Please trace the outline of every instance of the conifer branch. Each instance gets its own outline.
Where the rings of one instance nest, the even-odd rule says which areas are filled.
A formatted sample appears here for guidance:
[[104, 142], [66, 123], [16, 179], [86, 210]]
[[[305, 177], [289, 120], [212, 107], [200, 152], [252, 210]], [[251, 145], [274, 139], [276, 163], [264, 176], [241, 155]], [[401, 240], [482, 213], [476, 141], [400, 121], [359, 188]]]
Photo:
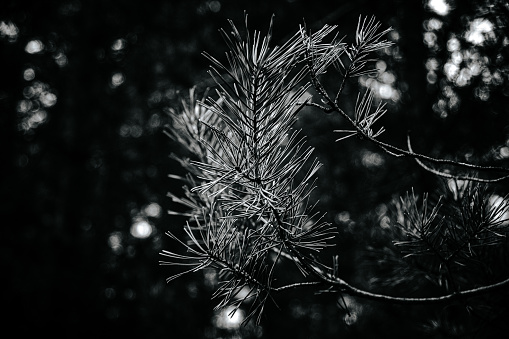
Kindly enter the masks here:
[[[166, 133], [184, 147], [190, 158], [173, 156], [189, 172], [185, 177], [169, 175], [173, 178], [185, 182], [183, 198], [169, 192], [170, 199], [186, 208], [185, 212], [169, 212], [191, 217], [184, 228], [188, 241], [182, 241], [171, 233], [166, 233], [186, 250], [186, 254], [163, 250], [161, 255], [167, 258], [160, 264], [185, 267], [184, 271], [170, 276], [167, 281], [210, 267], [219, 271], [219, 284], [212, 297], [218, 300], [217, 309], [232, 305], [236, 309], [249, 302], [251, 306], [247, 319], [254, 317], [258, 319], [274, 293], [307, 286], [322, 286], [326, 291], [384, 302], [408, 304], [433, 304], [468, 298], [509, 286], [509, 279], [493, 284], [461, 290], [454, 280], [453, 271], [455, 265], [464, 265], [474, 259], [477, 248], [499, 245], [506, 239], [507, 223], [499, 219], [509, 208], [507, 198], [495, 208], [487, 204], [486, 193], [477, 188], [464, 190], [465, 197], [458, 197], [459, 210], [466, 221], [461, 223], [448, 219], [441, 200], [431, 208], [426, 194], [420, 207], [413, 193], [400, 201], [403, 218], [399, 226], [407, 238], [394, 242], [406, 258], [428, 260], [432, 269], [443, 266], [454, 292], [434, 297], [404, 297], [373, 293], [353, 286], [339, 277], [338, 256], [333, 257], [332, 266], [323, 263], [317, 256], [324, 248], [331, 246], [338, 232], [314, 210], [315, 203], [309, 202], [320, 164], [313, 156], [313, 150], [293, 127], [298, 113], [305, 106], [317, 107], [325, 112], [337, 112], [351, 124], [352, 128], [335, 132], [346, 133], [337, 141], [354, 136], [369, 140], [390, 155], [415, 159], [424, 169], [442, 177], [490, 183], [506, 179], [509, 175], [493, 179], [454, 175], [429, 167], [427, 163], [483, 172], [509, 172], [506, 168], [476, 165], [431, 157], [414, 152], [408, 136], [408, 151], [378, 140], [385, 128], [373, 128], [387, 111], [382, 103], [373, 109], [373, 94], [370, 90], [358, 97], [352, 117], [340, 108], [339, 100], [347, 78], [371, 74], [369, 54], [392, 45], [382, 38], [389, 30], [379, 32], [380, 24], [373, 18], [359, 18], [355, 42], [349, 47], [334, 35], [331, 44], [323, 41], [335, 30], [335, 26], [326, 26], [312, 34], [301, 27], [297, 33], [280, 47], [271, 47], [272, 19], [266, 36], [262, 38], [260, 32], [249, 33], [246, 16], [246, 34], [244, 38], [230, 20], [231, 32], [221, 31], [229, 50], [224, 63], [207, 54], [211, 67], [209, 72], [217, 85], [214, 98], [206, 96], [200, 101], [195, 98], [194, 88], [190, 92], [189, 102], [183, 102], [183, 112], [169, 111], [172, 122]], [[275, 286], [278, 264], [282, 258], [291, 260], [304, 277], [312, 277], [313, 281], [291, 282], [280, 287]], [[332, 66], [342, 70], [343, 78], [334, 100], [318, 78]], [[305, 93], [310, 84], [304, 83], [307, 75], [326, 106], [311, 102]], [[240, 296], [243, 289], [249, 292]]]
[[[474, 181], [491, 183], [504, 180], [509, 178], [509, 174], [493, 179], [485, 179], [469, 176], [456, 176], [425, 166], [422, 161], [443, 165], [451, 165], [455, 167], [470, 169], [482, 172], [496, 172], [509, 173], [509, 168], [490, 166], [482, 166], [444, 159], [435, 158], [411, 151], [410, 139], [408, 135], [408, 151], [376, 139], [384, 130], [383, 126], [376, 134], [371, 130], [371, 125], [379, 119], [385, 112], [383, 105], [377, 107], [375, 112], [371, 112], [372, 94], [368, 91], [356, 106], [354, 121], [339, 105], [339, 98], [344, 88], [346, 78], [350, 76], [357, 76], [369, 74], [376, 70], [366, 69], [367, 63], [374, 60], [368, 58], [369, 53], [389, 47], [393, 43], [380, 39], [391, 30], [378, 31], [381, 26], [373, 17], [368, 20], [360, 17], [356, 33], [356, 43], [345, 49], [351, 64], [346, 68], [344, 77], [335, 99], [331, 98], [319, 80], [319, 76], [325, 71], [317, 72], [324, 67], [314, 65], [318, 59], [313, 57], [314, 49], [313, 45], [304, 39], [308, 69], [314, 87], [328, 106], [324, 109], [319, 105], [313, 104], [309, 105], [321, 108], [327, 113], [335, 111], [345, 118], [352, 126], [354, 130], [336, 130], [336, 132], [349, 133], [335, 141], [340, 141], [354, 135], [368, 140], [376, 145], [389, 155], [397, 157], [412, 157], [425, 169], [439, 176], [449, 178], [453, 177], [466, 179]], [[306, 32], [301, 28], [301, 34], [306, 38]]]

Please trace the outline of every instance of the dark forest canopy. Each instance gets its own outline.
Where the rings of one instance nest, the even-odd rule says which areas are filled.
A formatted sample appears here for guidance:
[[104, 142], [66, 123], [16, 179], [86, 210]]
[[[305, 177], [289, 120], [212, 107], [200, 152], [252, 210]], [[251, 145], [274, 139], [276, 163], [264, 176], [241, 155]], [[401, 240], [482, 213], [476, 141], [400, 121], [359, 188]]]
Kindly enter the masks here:
[[[82, 1], [64, 1], [3, 1], [0, 5], [0, 129], [2, 152], [1, 212], [4, 238], [0, 256], [8, 283], [1, 296], [9, 314], [5, 321], [21, 334], [51, 333], [57, 336], [110, 336], [211, 338], [233, 336], [230, 324], [213, 311], [212, 291], [213, 271], [184, 277], [167, 285], [168, 268], [157, 266], [160, 250], [170, 243], [163, 232], [178, 232], [186, 220], [165, 213], [176, 207], [166, 193], [178, 191], [181, 184], [166, 175], [180, 171], [177, 162], [167, 156], [183, 150], [163, 134], [169, 109], [178, 107], [192, 85], [199, 94], [212, 85], [203, 51], [223, 61], [226, 47], [218, 31], [230, 18], [241, 27], [247, 12], [251, 28], [267, 32], [271, 16], [275, 14], [273, 44], [281, 44], [304, 23], [311, 31], [333, 23], [348, 42], [354, 38], [358, 17], [373, 15], [393, 31], [387, 36], [395, 45], [378, 53], [377, 77], [361, 77], [347, 86], [345, 96], [356, 96], [359, 88], [371, 87], [386, 102], [389, 112], [383, 117], [387, 141], [404, 147], [410, 129], [415, 149], [433, 156], [481, 164], [509, 167], [509, 54], [509, 9], [505, 1], [442, 1], [366, 0], [330, 2], [293, 0], [265, 1]], [[337, 144], [332, 129], [341, 129], [340, 119], [303, 110], [298, 122], [323, 164], [315, 193], [320, 199], [320, 208], [340, 231], [341, 264], [348, 279], [361, 282], [368, 274], [378, 276], [370, 284], [376, 289], [386, 273], [376, 259], [390, 241], [380, 228], [391, 198], [412, 188], [422, 193], [445, 185], [411, 161], [391, 158], [368, 143], [348, 140]], [[268, 308], [261, 327], [244, 329], [243, 337], [296, 338], [387, 335], [432, 333], [445, 328], [456, 332], [456, 319], [444, 318], [439, 309], [353, 303], [359, 318], [346, 317], [335, 305], [336, 301], [307, 291], [300, 296], [289, 293]], [[507, 181], [493, 185], [500, 197], [508, 193]], [[507, 314], [507, 306], [496, 305], [501, 314]], [[493, 328], [506, 325], [494, 318]]]

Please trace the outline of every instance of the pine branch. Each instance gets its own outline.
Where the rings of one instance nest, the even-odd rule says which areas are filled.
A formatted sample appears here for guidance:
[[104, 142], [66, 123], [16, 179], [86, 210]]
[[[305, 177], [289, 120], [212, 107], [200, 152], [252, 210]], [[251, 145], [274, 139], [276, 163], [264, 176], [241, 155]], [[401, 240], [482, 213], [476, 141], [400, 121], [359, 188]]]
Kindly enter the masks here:
[[[375, 301], [403, 304], [439, 304], [457, 300], [462, 300], [497, 290], [501, 288], [509, 286], [509, 278], [500, 282], [492, 284], [461, 291], [456, 291], [453, 293], [435, 297], [399, 297], [382, 294], [373, 293], [355, 287], [338, 277], [330, 273], [331, 269], [329, 268], [324, 269], [317, 266], [316, 263], [305, 256], [287, 241], [283, 240], [289, 252], [290, 252], [301, 271], [306, 275], [311, 275], [318, 279], [321, 284], [329, 287], [329, 292], [336, 292], [345, 293], [353, 296]], [[280, 228], [284, 229], [282, 220], [277, 211], [273, 210], [275, 219]], [[283, 238], [284, 233], [280, 230], [280, 236]], [[312, 282], [313, 285], [318, 282]]]
[[[334, 31], [335, 26], [327, 26], [312, 34], [302, 28], [281, 47], [271, 47], [272, 20], [265, 38], [259, 32], [249, 33], [246, 15], [246, 36], [242, 36], [231, 21], [231, 34], [221, 31], [229, 50], [226, 64], [207, 54], [211, 67], [209, 73], [217, 85], [216, 96], [195, 101], [194, 90], [190, 91], [189, 103], [183, 102], [183, 112], [169, 111], [173, 123], [166, 133], [182, 145], [192, 159], [173, 156], [190, 173], [184, 177], [169, 175], [185, 183], [183, 198], [169, 193], [173, 201], [186, 207], [189, 211], [179, 214], [192, 217], [184, 228], [189, 242], [184, 242], [171, 233], [167, 234], [185, 249], [186, 255], [164, 250], [161, 254], [168, 259], [160, 264], [185, 267], [184, 271], [170, 276], [167, 281], [210, 267], [219, 271], [219, 285], [212, 297], [218, 300], [217, 309], [233, 305], [234, 311], [247, 302], [252, 303], [247, 319], [255, 317], [259, 320], [266, 303], [277, 292], [305, 286], [321, 286], [327, 291], [385, 302], [413, 304], [442, 303], [474, 296], [509, 285], [509, 279], [494, 284], [463, 290], [453, 279], [453, 265], [464, 265], [467, 259], [473, 258], [477, 248], [499, 245], [505, 237], [507, 222], [499, 219], [509, 208], [507, 198], [493, 208], [477, 191], [465, 191], [467, 198], [458, 200], [463, 217], [471, 221], [460, 224], [448, 219], [440, 202], [430, 209], [426, 195], [420, 208], [414, 193], [401, 201], [406, 219], [401, 225], [409, 239], [396, 243], [408, 258], [432, 258], [439, 268], [443, 266], [455, 293], [435, 297], [411, 298], [377, 294], [354, 287], [339, 277], [339, 259], [333, 256], [332, 266], [323, 263], [315, 254], [330, 246], [338, 232], [314, 210], [315, 204], [309, 202], [316, 174], [322, 165], [313, 157], [313, 150], [293, 127], [298, 113], [304, 106], [315, 106], [327, 112], [338, 112], [352, 125], [352, 129], [336, 131], [346, 133], [340, 140], [356, 135], [368, 140], [392, 156], [413, 158], [424, 168], [440, 176], [476, 180], [475, 177], [450, 175], [427, 166], [423, 162], [479, 171], [509, 173], [509, 169], [475, 165], [430, 157], [414, 152], [408, 139], [408, 151], [376, 139], [384, 132], [383, 126], [377, 130], [373, 127], [385, 113], [385, 106], [381, 103], [373, 110], [373, 93], [368, 91], [357, 99], [353, 118], [339, 107], [339, 98], [347, 78], [373, 72], [367, 68], [370, 53], [388, 47], [390, 43], [381, 39], [389, 30], [379, 32], [380, 24], [373, 19], [359, 19], [354, 45], [347, 47], [336, 35], [329, 44], [323, 40]], [[277, 264], [283, 258], [290, 259], [305, 277], [313, 277], [314, 281], [293, 282], [279, 287], [274, 286]], [[342, 69], [344, 76], [335, 99], [330, 97], [318, 78], [332, 66]], [[309, 84], [303, 83], [307, 75], [328, 108], [312, 102], [306, 95]], [[506, 179], [509, 175], [494, 179], [476, 179], [488, 182]], [[349, 58], [348, 65], [341, 60], [344, 54]], [[240, 291], [248, 289], [248, 293], [240, 298]]]
[[[262, 39], [260, 32], [255, 32], [252, 39], [248, 32], [244, 40], [233, 23], [231, 36], [222, 31], [229, 49], [227, 66], [208, 55], [213, 66], [209, 72], [218, 85], [217, 99], [206, 98], [195, 110], [185, 106], [182, 124], [197, 124], [199, 128], [178, 128], [171, 134], [173, 138], [188, 145], [187, 150], [195, 153], [197, 160], [183, 162], [194, 175], [196, 184], [188, 193], [189, 198], [179, 200], [173, 195], [174, 200], [192, 208], [194, 213], [203, 205], [203, 216], [186, 227], [186, 232], [192, 243], [186, 249], [194, 255], [181, 257], [173, 252], [162, 252], [171, 259], [167, 264], [191, 266], [188, 270], [169, 279], [207, 267], [214, 267], [220, 271], [220, 286], [214, 295], [219, 301], [218, 307], [229, 305], [240, 306], [246, 299], [238, 300], [234, 297], [240, 287], [251, 286], [249, 295], [255, 300], [251, 316], [261, 312], [274, 289], [272, 285], [277, 263], [282, 254], [282, 244], [270, 219], [270, 209], [277, 209], [285, 214], [287, 237], [299, 248], [317, 252], [326, 247], [334, 235], [330, 225], [317, 219], [308, 201], [314, 175], [320, 167], [319, 161], [311, 161], [313, 151], [292, 127], [298, 113], [307, 100], [300, 105], [293, 104], [303, 98], [308, 85], [300, 86], [306, 72], [300, 65], [304, 59], [304, 47], [299, 33], [281, 48], [269, 48], [272, 23], [268, 35]], [[334, 28], [326, 27], [309, 38], [316, 45]], [[269, 251], [278, 253], [275, 261], [269, 260]], [[206, 200], [208, 204], [201, 204], [200, 199]], [[195, 147], [195, 143], [200, 143], [202, 147]]]
[[[340, 141], [354, 135], [368, 140], [379, 147], [386, 153], [396, 157], [410, 157], [414, 159], [425, 169], [439, 176], [448, 178], [457, 176], [438, 170], [429, 168], [422, 163], [425, 161], [440, 165], [450, 165], [460, 168], [471, 169], [482, 172], [490, 172], [509, 173], [509, 168], [490, 166], [483, 166], [435, 158], [411, 151], [410, 138], [408, 136], [408, 151], [383, 142], [376, 138], [384, 131], [383, 126], [376, 134], [369, 128], [376, 119], [385, 113], [383, 106], [379, 106], [374, 112], [370, 113], [371, 105], [367, 105], [369, 96], [362, 100], [356, 109], [355, 120], [350, 117], [344, 110], [339, 107], [339, 97], [344, 88], [345, 81], [348, 76], [359, 76], [371, 70], [364, 70], [368, 62], [367, 56], [377, 50], [390, 47], [391, 43], [381, 39], [390, 29], [378, 32], [381, 25], [373, 17], [367, 20], [360, 17], [356, 35], [356, 44], [346, 50], [351, 62], [345, 71], [345, 76], [335, 99], [330, 97], [324, 87], [320, 82], [317, 70], [323, 67], [314, 64], [318, 59], [313, 57], [313, 45], [303, 38], [306, 49], [306, 57], [308, 68], [313, 86], [328, 106], [323, 110], [327, 113], [335, 111], [345, 118], [352, 126], [354, 130], [336, 130], [336, 132], [348, 133], [347, 135], [338, 139]], [[509, 178], [509, 174], [492, 179], [473, 177], [460, 177], [468, 180], [491, 183], [504, 180]], [[306, 32], [301, 29], [301, 33], [305, 38]], [[321, 106], [314, 104], [309, 104], [313, 106]]]

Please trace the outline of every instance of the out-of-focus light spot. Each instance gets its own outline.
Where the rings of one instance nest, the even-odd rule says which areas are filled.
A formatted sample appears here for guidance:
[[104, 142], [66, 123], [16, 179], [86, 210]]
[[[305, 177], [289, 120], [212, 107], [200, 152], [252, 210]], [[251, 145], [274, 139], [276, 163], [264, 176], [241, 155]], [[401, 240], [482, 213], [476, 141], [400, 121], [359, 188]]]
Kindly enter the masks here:
[[490, 84], [493, 78], [491, 73], [489, 69], [485, 69], [482, 73], [483, 81], [486, 84]]
[[[245, 298], [250, 294], [251, 290], [248, 286], [243, 286], [237, 293], [235, 296], [235, 299], [240, 300], [244, 299]], [[278, 257], [277, 253], [276, 256], [277, 257]]]
[[389, 210], [387, 205], [383, 203], [379, 205], [375, 208], [375, 210], [376, 214], [380, 217], [386, 215], [386, 214], [388, 211]]
[[296, 299], [294, 300], [292, 300], [292, 302], [290, 306], [290, 312], [293, 318], [298, 319], [305, 317], [303, 316], [306, 316], [307, 312], [306, 308], [302, 306], [300, 300]]
[[350, 213], [347, 211], [343, 211], [337, 214], [336, 213], [335, 219], [336, 223], [346, 223], [350, 221]]
[[241, 325], [241, 324], [245, 317], [244, 312], [240, 309], [236, 309], [232, 306], [227, 307], [218, 312], [214, 317], [214, 323], [217, 328], [232, 330], [238, 329]]
[[435, 84], [437, 80], [437, 74], [432, 71], [431, 71], [427, 73], [426, 78], [428, 83], [431, 84]]
[[389, 36], [390, 40], [394, 41], [398, 41], [400, 39], [400, 35], [398, 31], [394, 30], [392, 30], [389, 34]]
[[382, 84], [379, 88], [379, 96], [384, 99], [390, 99], [392, 96], [393, 89], [390, 85], [386, 84]]
[[394, 83], [396, 79], [395, 75], [391, 72], [387, 71], [387, 72], [382, 73], [379, 77], [382, 82], [389, 85]]
[[152, 203], [151, 203], [144, 208], [144, 212], [147, 216], [156, 218], [160, 217], [162, 209], [160, 205], [154, 202]]
[[50, 92], [44, 92], [39, 98], [44, 107], [50, 107], [56, 104], [57, 100], [57, 96], [54, 94]]
[[154, 113], [149, 119], [149, 121], [148, 123], [150, 128], [155, 129], [161, 126], [161, 118], [158, 113]]
[[126, 124], [122, 124], [119, 130], [119, 132], [120, 136], [124, 137], [128, 137], [130, 134], [130, 126]]
[[221, 9], [221, 3], [219, 1], [215, 0], [214, 1], [210, 1], [208, 2], [208, 6], [211, 12], [218, 13]]
[[153, 229], [150, 223], [143, 219], [138, 219], [133, 223], [130, 229], [131, 236], [142, 239], [148, 238], [152, 233]]
[[449, 98], [450, 97], [454, 95], [455, 95], [454, 89], [450, 86], [444, 86], [442, 90], [442, 92], [445, 96]]
[[493, 72], [492, 84], [497, 86], [501, 85], [504, 81], [504, 77], [502, 75], [499, 71], [494, 71], [496, 72]]
[[431, 19], [426, 21], [425, 20], [424, 26], [425, 24], [425, 29], [429, 31], [434, 30], [439, 30], [441, 29], [443, 24], [441, 20], [434, 18]]
[[447, 107], [447, 103], [446, 99], [442, 98], [440, 98], [437, 102], [433, 104], [432, 108], [435, 113], [439, 114], [440, 117], [444, 119], [448, 116], [448, 112], [446, 111]]
[[366, 150], [362, 152], [361, 157], [361, 161], [364, 166], [368, 168], [373, 168], [382, 166], [384, 163], [384, 158], [378, 153], [372, 152]]
[[448, 104], [448, 108], [453, 111], [456, 111], [459, 107], [461, 101], [459, 97], [455, 94], [449, 98]]
[[16, 109], [18, 113], [26, 113], [31, 110], [32, 106], [32, 101], [30, 100], [20, 100], [18, 103], [17, 108], [18, 109]]
[[470, 23], [470, 28], [465, 34], [465, 39], [475, 45], [482, 45], [487, 38], [491, 39], [495, 38], [493, 30], [494, 26], [489, 20], [481, 18], [477, 18]]
[[124, 74], [119, 72], [114, 74], [113, 73], [111, 80], [111, 85], [114, 89], [115, 88], [123, 84], [125, 80]]
[[436, 71], [439, 67], [439, 62], [434, 58], [428, 58], [425, 65], [427, 70], [430, 71]]
[[125, 48], [126, 42], [124, 39], [116, 39], [113, 43], [111, 47], [112, 50], [115, 51], [119, 51]]
[[30, 99], [37, 97], [43, 92], [44, 88], [45, 87], [40, 85], [42, 84], [38, 82], [35, 82], [33, 85], [25, 87], [23, 91], [23, 94], [25, 98]]
[[108, 239], [108, 243], [109, 247], [113, 250], [114, 253], [118, 254], [123, 251], [122, 239], [123, 241], [122, 233], [120, 232], [114, 232], [112, 233], [111, 233]]
[[428, 48], [432, 48], [436, 46], [437, 37], [435, 33], [431, 32], [425, 32], [424, 35], [424, 41], [428, 47]]
[[459, 87], [463, 87], [470, 83], [471, 75], [470, 70], [467, 68], [462, 68], [458, 76], [455, 81], [455, 84]]
[[348, 310], [343, 317], [344, 322], [348, 326], [355, 324], [359, 319], [363, 311], [363, 306], [355, 301], [353, 298], [345, 295], [338, 299], [338, 303]]
[[17, 39], [19, 33], [19, 29], [18, 28], [14, 23], [10, 22], [0, 21], [0, 35], [2, 38], [6, 37], [9, 42], [15, 42]]
[[47, 116], [47, 112], [43, 110], [39, 110], [33, 114], [29, 120], [32, 124], [37, 125], [42, 123], [46, 120]]
[[359, 83], [363, 86], [372, 90], [376, 97], [383, 99], [390, 99], [396, 103], [400, 98], [400, 92], [391, 85], [396, 81], [396, 78], [392, 72], [386, 71], [379, 75], [378, 79], [373, 78], [365, 76], [359, 77]]
[[386, 62], [382, 60], [378, 60], [376, 63], [376, 69], [380, 72], [378, 73], [382, 74], [386, 71], [387, 67], [387, 66]]
[[480, 86], [482, 87], [477, 87], [474, 92], [476, 97], [483, 101], [487, 101], [490, 97], [490, 92], [488, 87], [486, 86]]
[[30, 54], [34, 54], [42, 52], [44, 49], [44, 44], [39, 40], [32, 40], [28, 42], [25, 48], [25, 51]]
[[460, 48], [460, 41], [455, 37], [451, 37], [447, 42], [447, 48], [449, 52], [453, 52], [459, 50]]
[[473, 61], [468, 64], [469, 69], [472, 75], [473, 76], [477, 76], [481, 73], [482, 69], [482, 65], [478, 62], [477, 61]]
[[446, 75], [449, 81], [454, 81], [454, 80], [458, 74], [459, 70], [459, 68], [456, 64], [449, 62], [444, 65], [444, 72]]
[[393, 90], [392, 93], [391, 100], [394, 102], [398, 102], [400, 100], [401, 96], [401, 92], [398, 90]]
[[436, 13], [442, 16], [444, 16], [448, 14], [450, 10], [450, 5], [444, 0], [428, 0], [428, 5], [432, 11], [433, 10]]
[[217, 285], [218, 281], [217, 271], [213, 269], [209, 269], [204, 272], [204, 283], [207, 287], [212, 288], [213, 288]]
[[162, 291], [163, 292], [165, 285], [161, 282], [155, 282], [149, 289], [149, 294], [154, 297], [157, 296], [161, 295]]
[[68, 62], [67, 56], [63, 53], [60, 52], [55, 55], [54, 56], [55, 63], [60, 67], [64, 67]]
[[187, 290], [189, 297], [194, 298], [196, 298], [198, 295], [199, 290], [196, 284], [197, 283], [192, 282], [187, 284]]
[[450, 59], [455, 65], [459, 65], [463, 61], [463, 57], [461, 52], [459, 51], [455, 51], [451, 53], [451, 59]]
[[509, 147], [505, 146], [501, 148], [500, 147], [499, 154], [500, 152], [500, 157], [503, 158], [509, 158]]
[[135, 138], [138, 138], [142, 136], [143, 132], [143, 130], [141, 126], [137, 125], [132, 125], [130, 128], [130, 135]]
[[23, 77], [25, 81], [30, 81], [34, 79], [35, 77], [35, 72], [33, 68], [28, 68], [24, 70]]
[[156, 90], [150, 96], [148, 100], [149, 104], [154, 105], [155, 105], [161, 102], [163, 96], [161, 92], [162, 91]]
[[344, 315], [343, 319], [346, 325], [349, 326], [350, 326], [356, 323], [358, 319], [358, 314], [351, 311], [350, 312]]
[[47, 118], [47, 112], [43, 110], [38, 110], [34, 112], [33, 112], [24, 118], [22, 120], [20, 124], [20, 129], [25, 131], [26, 132], [27, 132], [37, 127], [41, 124], [45, 122]]
[[[23, 93], [25, 100], [19, 100], [17, 107], [17, 111], [23, 115], [22, 119], [19, 125], [20, 130], [28, 131], [35, 128], [47, 120], [47, 112], [43, 109], [55, 105], [57, 101], [57, 96], [51, 92], [49, 85], [38, 81], [37, 80], [24, 88]], [[35, 75], [32, 74], [33, 70], [29, 68], [24, 72], [24, 76], [28, 79]]]

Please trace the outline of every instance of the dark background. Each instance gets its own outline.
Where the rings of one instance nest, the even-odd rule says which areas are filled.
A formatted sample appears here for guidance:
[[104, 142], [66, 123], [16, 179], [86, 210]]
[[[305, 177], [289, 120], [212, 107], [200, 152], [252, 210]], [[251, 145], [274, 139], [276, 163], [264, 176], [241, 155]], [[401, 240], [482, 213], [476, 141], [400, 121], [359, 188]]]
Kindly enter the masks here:
[[[158, 266], [160, 250], [174, 245], [163, 232], [177, 232], [185, 220], [165, 214], [165, 210], [177, 208], [165, 194], [169, 191], [178, 193], [181, 185], [166, 176], [170, 173], [180, 173], [176, 163], [167, 156], [180, 148], [162, 133], [168, 107], [177, 107], [190, 86], [196, 85], [198, 93], [213, 85], [206, 73], [207, 66], [202, 50], [222, 59], [226, 48], [217, 30], [230, 19], [243, 28], [244, 11], [248, 11], [250, 27], [266, 31], [271, 15], [275, 13], [274, 45], [295, 33], [304, 19], [309, 28], [317, 28], [326, 23], [339, 25], [339, 31], [352, 41], [359, 14], [376, 16], [385, 27], [393, 26], [395, 47], [379, 54], [395, 81], [385, 80], [397, 95], [388, 101], [384, 140], [405, 148], [406, 131], [411, 129], [415, 148], [422, 153], [480, 163], [508, 165], [508, 65], [507, 56], [508, 14], [504, 1], [449, 1], [451, 8], [447, 16], [436, 15], [424, 2], [415, 0], [357, 1], [292, 0], [254, 1], [219, 0], [129, 1], [4, 1], [0, 6], [0, 83], [1, 215], [2, 321], [6, 333], [63, 337], [212, 338], [219, 337], [310, 338], [423, 336], [424, 324], [440, 310], [366, 303], [354, 322], [335, 306], [336, 299], [305, 289], [280, 295], [278, 306], [269, 305], [260, 328], [248, 327], [236, 332], [219, 328], [213, 311], [212, 290], [202, 272], [165, 284], [173, 268]], [[342, 127], [340, 119], [307, 109], [298, 121], [324, 165], [315, 195], [321, 198], [319, 207], [341, 231], [338, 246], [345, 279], [370, 287], [364, 273], [371, 272], [362, 253], [378, 223], [369, 221], [394, 196], [414, 186], [418, 192], [433, 189], [439, 182], [408, 159], [392, 159], [367, 143], [352, 139], [336, 145], [333, 130]], [[447, 77], [443, 71], [453, 52], [447, 46], [453, 36], [457, 37], [463, 57], [459, 69], [469, 66], [464, 51], [479, 52], [483, 72], [471, 74], [466, 83]], [[482, 45], [471, 44], [464, 33], [474, 18], [488, 18], [495, 26]], [[147, 238], [140, 238], [134, 226], [139, 220], [150, 226]], [[351, 105], [355, 102], [357, 85], [354, 81], [344, 94]], [[443, 24], [438, 30], [428, 23], [434, 18]], [[438, 63], [434, 71], [429, 67], [431, 57]], [[363, 300], [351, 301], [360, 311]], [[326, 79], [331, 86], [337, 85], [333, 77]]]

